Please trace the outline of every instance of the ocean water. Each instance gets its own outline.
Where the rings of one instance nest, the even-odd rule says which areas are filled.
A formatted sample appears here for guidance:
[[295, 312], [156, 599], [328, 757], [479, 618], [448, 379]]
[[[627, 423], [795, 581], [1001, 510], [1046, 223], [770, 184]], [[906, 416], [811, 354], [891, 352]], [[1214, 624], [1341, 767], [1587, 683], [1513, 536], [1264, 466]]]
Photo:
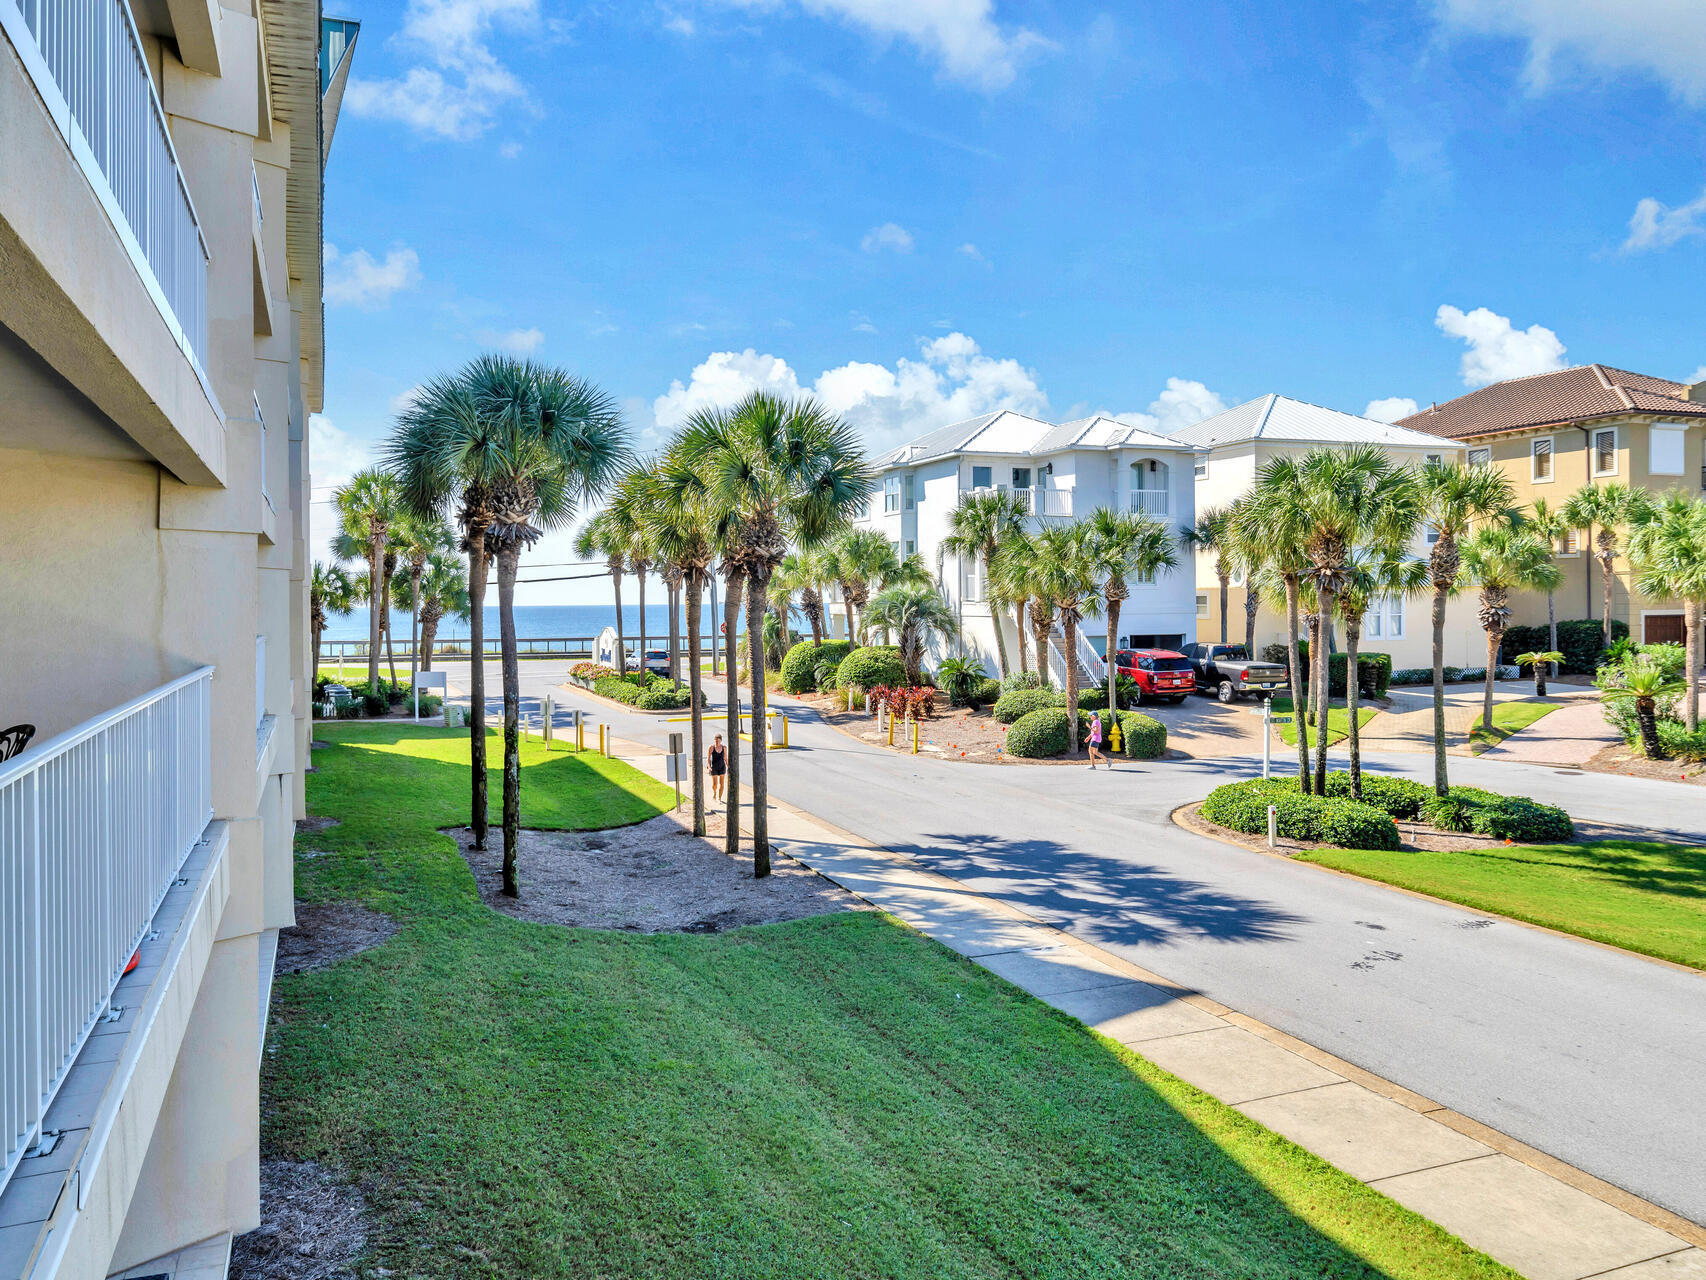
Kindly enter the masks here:
[[[562, 637], [596, 637], [605, 627], [616, 625], [616, 611], [613, 605], [516, 605], [515, 610], [518, 639], [540, 639]], [[345, 616], [328, 615], [324, 640], [366, 641], [369, 634], [369, 617], [364, 606]], [[669, 622], [667, 605], [646, 601], [647, 638], [667, 639]], [[442, 618], [436, 635], [439, 642], [468, 638], [468, 624], [455, 616]], [[640, 612], [636, 604], [623, 609], [624, 634], [631, 644], [637, 643], [640, 630]], [[499, 636], [499, 611], [495, 602], [484, 608], [484, 629], [489, 641]], [[393, 613], [392, 636], [400, 641], [410, 635], [410, 616], [407, 611]], [[712, 626], [722, 623], [719, 615], [714, 621], [707, 602], [703, 614], [704, 634], [708, 637]], [[685, 640], [685, 614], [683, 610], [682, 631]]]

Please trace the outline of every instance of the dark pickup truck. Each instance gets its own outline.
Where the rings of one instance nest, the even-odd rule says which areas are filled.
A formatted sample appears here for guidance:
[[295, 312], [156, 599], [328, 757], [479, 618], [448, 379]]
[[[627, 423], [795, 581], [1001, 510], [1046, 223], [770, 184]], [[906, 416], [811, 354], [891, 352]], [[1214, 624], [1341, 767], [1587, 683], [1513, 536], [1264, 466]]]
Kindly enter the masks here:
[[1250, 693], [1268, 695], [1289, 685], [1286, 668], [1278, 664], [1250, 660], [1246, 647], [1238, 644], [1189, 644], [1180, 651], [1192, 662], [1197, 692], [1211, 692], [1223, 703], [1235, 701]]

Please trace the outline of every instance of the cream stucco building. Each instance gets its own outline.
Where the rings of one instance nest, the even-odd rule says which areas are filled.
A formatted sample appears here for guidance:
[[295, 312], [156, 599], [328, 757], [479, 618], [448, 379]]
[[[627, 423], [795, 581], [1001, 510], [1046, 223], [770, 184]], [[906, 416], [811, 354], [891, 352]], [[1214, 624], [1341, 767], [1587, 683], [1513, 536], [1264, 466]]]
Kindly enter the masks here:
[[222, 1274], [230, 1237], [258, 1223], [258, 1077], [277, 931], [292, 922], [292, 821], [301, 814], [309, 729], [307, 629], [307, 415], [320, 408], [324, 366], [321, 282], [323, 166], [356, 32], [306, 0], [0, 0], [0, 721], [35, 728], [28, 747], [0, 765], [0, 1277], [99, 1277], [140, 1267], [181, 1277]]

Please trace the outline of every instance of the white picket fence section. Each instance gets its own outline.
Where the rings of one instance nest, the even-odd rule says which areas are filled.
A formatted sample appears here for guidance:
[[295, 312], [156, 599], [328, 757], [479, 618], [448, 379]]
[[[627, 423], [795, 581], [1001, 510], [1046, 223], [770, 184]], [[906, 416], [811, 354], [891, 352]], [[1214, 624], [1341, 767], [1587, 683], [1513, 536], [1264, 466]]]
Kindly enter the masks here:
[[40, 1130], [42, 1119], [168, 890], [211, 819], [211, 667], [203, 667], [104, 713], [0, 766], [0, 1189], [5, 1186]]

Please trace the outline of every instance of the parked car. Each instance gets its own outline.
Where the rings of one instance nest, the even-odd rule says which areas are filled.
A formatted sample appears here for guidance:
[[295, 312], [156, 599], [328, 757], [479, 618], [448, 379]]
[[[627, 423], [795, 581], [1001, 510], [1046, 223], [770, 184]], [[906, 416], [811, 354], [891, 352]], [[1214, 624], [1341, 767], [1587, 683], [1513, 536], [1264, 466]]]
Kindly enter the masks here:
[[1242, 644], [1197, 644], [1186, 645], [1183, 651], [1194, 669], [1197, 691], [1211, 692], [1224, 704], [1254, 693], [1269, 695], [1288, 686], [1288, 675], [1285, 666], [1250, 659], [1248, 651]]
[[1178, 704], [1196, 687], [1192, 665], [1184, 655], [1176, 651], [1161, 649], [1140, 649], [1136, 650], [1117, 650], [1116, 655], [1116, 671], [1135, 680], [1140, 690], [1140, 698], [1166, 698], [1170, 703]]
[[656, 674], [666, 677], [670, 676], [670, 657], [668, 649], [648, 649], [644, 651], [643, 660], [631, 652], [628, 657], [630, 670], [642, 670], [649, 674]]

